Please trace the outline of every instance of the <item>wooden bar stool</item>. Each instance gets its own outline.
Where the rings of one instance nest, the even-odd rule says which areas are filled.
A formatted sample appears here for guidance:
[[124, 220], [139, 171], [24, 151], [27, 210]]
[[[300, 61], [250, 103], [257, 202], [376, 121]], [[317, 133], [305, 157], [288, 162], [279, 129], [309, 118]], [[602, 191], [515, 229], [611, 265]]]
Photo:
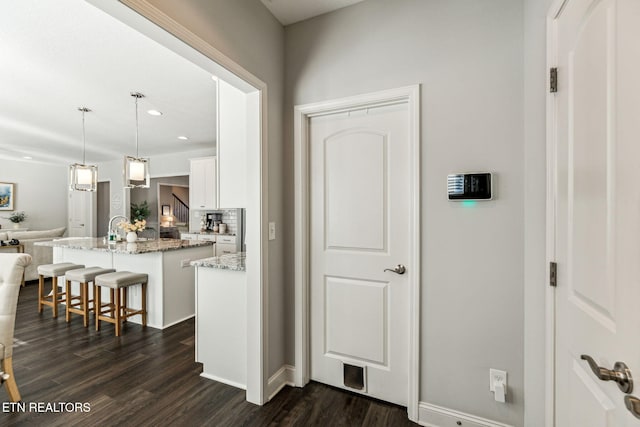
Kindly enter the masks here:
[[[69, 271], [76, 269], [84, 268], [84, 265], [75, 264], [66, 262], [66, 263], [47, 264], [38, 266], [37, 270], [39, 275], [38, 306], [38, 312], [42, 313], [43, 309], [43, 305], [51, 306], [53, 310], [53, 317], [56, 318], [58, 314], [58, 304], [66, 302], [65, 293], [58, 290], [58, 277], [63, 276]], [[52, 277], [52, 290], [49, 294], [45, 296], [44, 291], [44, 277]]]
[[[148, 278], [148, 274], [134, 273], [125, 271], [96, 275], [94, 282], [95, 286], [94, 291], [94, 305], [96, 308], [96, 331], [99, 331], [101, 320], [115, 324], [115, 335], [120, 336], [122, 324], [130, 317], [136, 315], [142, 315], [142, 327], [146, 327], [147, 320], [146, 299], [146, 294]], [[141, 309], [134, 309], [127, 307], [127, 288], [131, 286], [141, 284]], [[101, 287], [106, 287], [115, 292], [115, 303], [112, 297], [110, 303], [103, 306], [108, 308], [104, 311], [101, 301]]]
[[[90, 267], [71, 270], [66, 273], [66, 287], [65, 291], [66, 295], [66, 322], [70, 322], [72, 312], [83, 316], [83, 323], [86, 328], [88, 325], [89, 311], [95, 311], [95, 299], [89, 299], [89, 282], [94, 282], [95, 277], [99, 275], [114, 272], [116, 270], [97, 267]], [[71, 282], [79, 282], [80, 286], [80, 295], [72, 295], [71, 290]], [[92, 308], [89, 305], [90, 303], [94, 303]]]

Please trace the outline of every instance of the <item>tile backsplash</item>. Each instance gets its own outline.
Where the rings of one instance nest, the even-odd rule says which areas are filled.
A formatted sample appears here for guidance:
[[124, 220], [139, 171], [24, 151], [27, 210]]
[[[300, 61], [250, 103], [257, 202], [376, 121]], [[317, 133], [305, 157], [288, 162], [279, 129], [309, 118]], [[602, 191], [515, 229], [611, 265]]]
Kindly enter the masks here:
[[204, 211], [194, 211], [193, 216], [193, 227], [190, 227], [192, 231], [200, 231], [200, 221], [203, 215], [205, 215], [205, 217], [207, 213], [222, 213], [222, 222], [227, 225], [227, 233], [232, 234], [238, 234], [238, 219], [237, 217], [239, 209], [220, 209], [222, 210]]

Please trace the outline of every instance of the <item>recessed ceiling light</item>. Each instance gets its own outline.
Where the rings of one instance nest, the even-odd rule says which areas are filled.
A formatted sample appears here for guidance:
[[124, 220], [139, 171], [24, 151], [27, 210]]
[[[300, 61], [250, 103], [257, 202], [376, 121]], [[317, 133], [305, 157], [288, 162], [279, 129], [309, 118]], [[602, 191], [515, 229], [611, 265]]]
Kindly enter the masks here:
[[177, 138], [181, 140], [188, 140], [188, 137], [186, 136], [178, 136]]
[[163, 113], [157, 110], [148, 110], [148, 114], [155, 116], [161, 116]]
[[23, 158], [29, 160], [34, 159], [30, 156], [23, 156]]

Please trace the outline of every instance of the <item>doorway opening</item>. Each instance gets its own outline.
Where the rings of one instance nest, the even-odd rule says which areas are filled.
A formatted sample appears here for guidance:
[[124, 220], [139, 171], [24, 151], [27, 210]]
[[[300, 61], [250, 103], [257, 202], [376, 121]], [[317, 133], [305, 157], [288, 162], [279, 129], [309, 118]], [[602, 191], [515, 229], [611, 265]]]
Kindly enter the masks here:
[[[267, 353], [268, 339], [266, 332], [268, 307], [267, 303], [268, 275], [266, 269], [268, 265], [267, 240], [264, 235], [267, 228], [268, 213], [267, 126], [267, 87], [265, 83], [145, 0], [122, 0], [118, 2], [103, 2], [99, 0], [86, 0], [90, 3], [205, 70], [218, 79], [227, 83], [242, 93], [245, 99], [247, 129], [246, 134], [246, 150], [244, 154], [246, 175], [246, 218], [245, 222], [246, 232], [245, 242], [247, 249], [246, 260], [247, 302], [247, 369], [246, 400], [262, 405], [269, 399], [266, 393], [268, 379], [267, 364]], [[122, 206], [128, 206], [128, 193], [124, 192]]]

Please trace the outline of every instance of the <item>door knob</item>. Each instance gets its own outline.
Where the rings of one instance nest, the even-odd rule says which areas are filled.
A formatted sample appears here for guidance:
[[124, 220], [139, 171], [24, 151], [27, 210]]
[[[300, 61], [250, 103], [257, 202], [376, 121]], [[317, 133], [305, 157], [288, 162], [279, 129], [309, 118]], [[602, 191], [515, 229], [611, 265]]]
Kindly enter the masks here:
[[589, 356], [584, 354], [580, 356], [582, 360], [586, 360], [594, 374], [602, 381], [615, 381], [622, 392], [627, 393], [631, 393], [633, 390], [633, 381], [631, 373], [627, 365], [623, 362], [616, 362], [614, 365], [614, 369], [612, 370], [598, 366], [594, 360]]
[[400, 275], [404, 274], [406, 271], [405, 265], [399, 264], [394, 268], [392, 269], [386, 268], [388, 269], [384, 269], [384, 272], [389, 271], [393, 272]]
[[625, 405], [626, 407], [635, 417], [640, 419], [640, 399], [636, 398], [635, 396], [627, 395], [624, 398]]

